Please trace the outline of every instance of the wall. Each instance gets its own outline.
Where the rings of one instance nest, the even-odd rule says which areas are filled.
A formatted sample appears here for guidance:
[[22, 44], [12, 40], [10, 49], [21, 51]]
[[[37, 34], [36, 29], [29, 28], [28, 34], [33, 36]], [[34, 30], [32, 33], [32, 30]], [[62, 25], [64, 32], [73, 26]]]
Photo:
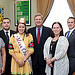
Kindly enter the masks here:
[[[8, 3], [11, 1], [9, 0], [0, 0], [0, 5], [4, 6], [4, 18], [5, 16], [8, 17], [9, 15], [9, 5], [7, 5], [11, 3]], [[2, 28], [1, 26], [0, 29]]]
[[[0, 0], [0, 5], [4, 6], [4, 17], [9, 17], [11, 20], [11, 28], [12, 30], [16, 30], [16, 28], [14, 24], [14, 4], [13, 0]], [[27, 29], [32, 27], [35, 26], [34, 23], [34, 17], [37, 12], [37, 0], [31, 0], [31, 26], [27, 26]], [[3, 28], [1, 27], [0, 27], [1, 30]]]
[[11, 28], [12, 30], [16, 30], [16, 28], [14, 22], [14, 1], [12, 0], [10, 0], [10, 6], [9, 7], [10, 11], [9, 15], [11, 20]]
[[[9, 3], [12, 2], [13, 4], [13, 0], [0, 0], [0, 5], [4, 6], [4, 17], [9, 17], [11, 20], [11, 29], [14, 29], [15, 31], [15, 27], [13, 23], [13, 5]], [[3, 28], [1, 27], [0, 27], [1, 30]]]
[[28, 27], [27, 25], [27, 29], [35, 26], [34, 19], [34, 17], [37, 12], [37, 0], [31, 0], [31, 26]]

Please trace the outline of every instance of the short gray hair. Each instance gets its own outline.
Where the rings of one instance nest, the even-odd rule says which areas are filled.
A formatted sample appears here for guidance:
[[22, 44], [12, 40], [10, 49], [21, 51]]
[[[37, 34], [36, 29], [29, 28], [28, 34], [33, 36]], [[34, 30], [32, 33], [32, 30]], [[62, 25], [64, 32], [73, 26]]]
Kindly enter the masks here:
[[41, 16], [41, 17], [43, 21], [43, 16], [39, 13], [37, 13], [34, 18], [35, 21], [35, 17], [40, 16]]

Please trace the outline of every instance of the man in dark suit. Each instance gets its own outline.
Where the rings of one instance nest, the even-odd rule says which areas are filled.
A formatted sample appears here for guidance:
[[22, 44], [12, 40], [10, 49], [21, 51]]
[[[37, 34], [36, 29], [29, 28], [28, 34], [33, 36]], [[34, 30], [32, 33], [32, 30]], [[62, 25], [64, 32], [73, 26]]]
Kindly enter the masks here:
[[69, 30], [66, 34], [67, 39], [68, 37], [69, 45], [68, 52], [69, 64], [69, 75], [72, 75], [75, 71], [75, 18], [73, 17], [69, 17], [67, 21], [67, 23]]
[[6, 54], [6, 64], [5, 71], [3, 75], [10, 75], [11, 73], [11, 56], [9, 55], [8, 46], [9, 43], [9, 39], [12, 34], [14, 34], [14, 31], [10, 30], [10, 27], [11, 23], [10, 25], [11, 21], [9, 18], [4, 18], [2, 22], [2, 26], [3, 28], [0, 32], [0, 36], [3, 40], [5, 42]]
[[50, 35], [52, 31], [51, 29], [42, 25], [43, 21], [43, 18], [41, 14], [36, 14], [38, 15], [35, 15], [34, 19], [36, 27], [35, 27], [28, 29], [28, 32], [32, 34], [33, 35], [34, 47], [34, 53], [32, 55], [32, 65], [33, 71], [33, 75], [46, 75], [45, 72], [46, 61], [44, 59], [43, 52], [44, 44], [46, 40]]

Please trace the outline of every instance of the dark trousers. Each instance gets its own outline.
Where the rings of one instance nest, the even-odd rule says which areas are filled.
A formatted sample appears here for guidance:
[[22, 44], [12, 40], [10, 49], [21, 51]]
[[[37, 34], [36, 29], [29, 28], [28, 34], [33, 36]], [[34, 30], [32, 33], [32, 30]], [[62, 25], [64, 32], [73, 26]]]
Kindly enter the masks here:
[[10, 75], [11, 74], [11, 70], [9, 66], [5, 68], [5, 72], [1, 75]]
[[6, 59], [6, 63], [5, 72], [1, 75], [10, 75], [11, 73], [11, 58], [8, 59], [10, 60]]
[[69, 58], [69, 75], [73, 75], [73, 74], [75, 71], [75, 58]]
[[35, 66], [34, 64], [32, 67], [33, 67], [33, 75], [46, 75], [45, 70], [45, 66], [41, 66], [38, 61]]

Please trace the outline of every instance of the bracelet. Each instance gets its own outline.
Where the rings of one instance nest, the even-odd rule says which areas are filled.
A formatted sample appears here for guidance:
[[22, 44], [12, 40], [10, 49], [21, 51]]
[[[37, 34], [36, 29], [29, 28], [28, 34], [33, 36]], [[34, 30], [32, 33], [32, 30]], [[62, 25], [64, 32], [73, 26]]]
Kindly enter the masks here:
[[50, 62], [52, 63], [53, 62], [50, 58]]
[[25, 61], [24, 62], [25, 64]]
[[[50, 62], [52, 63], [53, 62], [50, 58]], [[47, 60], [49, 59], [44, 59]]]
[[47, 60], [49, 59], [44, 59]]

